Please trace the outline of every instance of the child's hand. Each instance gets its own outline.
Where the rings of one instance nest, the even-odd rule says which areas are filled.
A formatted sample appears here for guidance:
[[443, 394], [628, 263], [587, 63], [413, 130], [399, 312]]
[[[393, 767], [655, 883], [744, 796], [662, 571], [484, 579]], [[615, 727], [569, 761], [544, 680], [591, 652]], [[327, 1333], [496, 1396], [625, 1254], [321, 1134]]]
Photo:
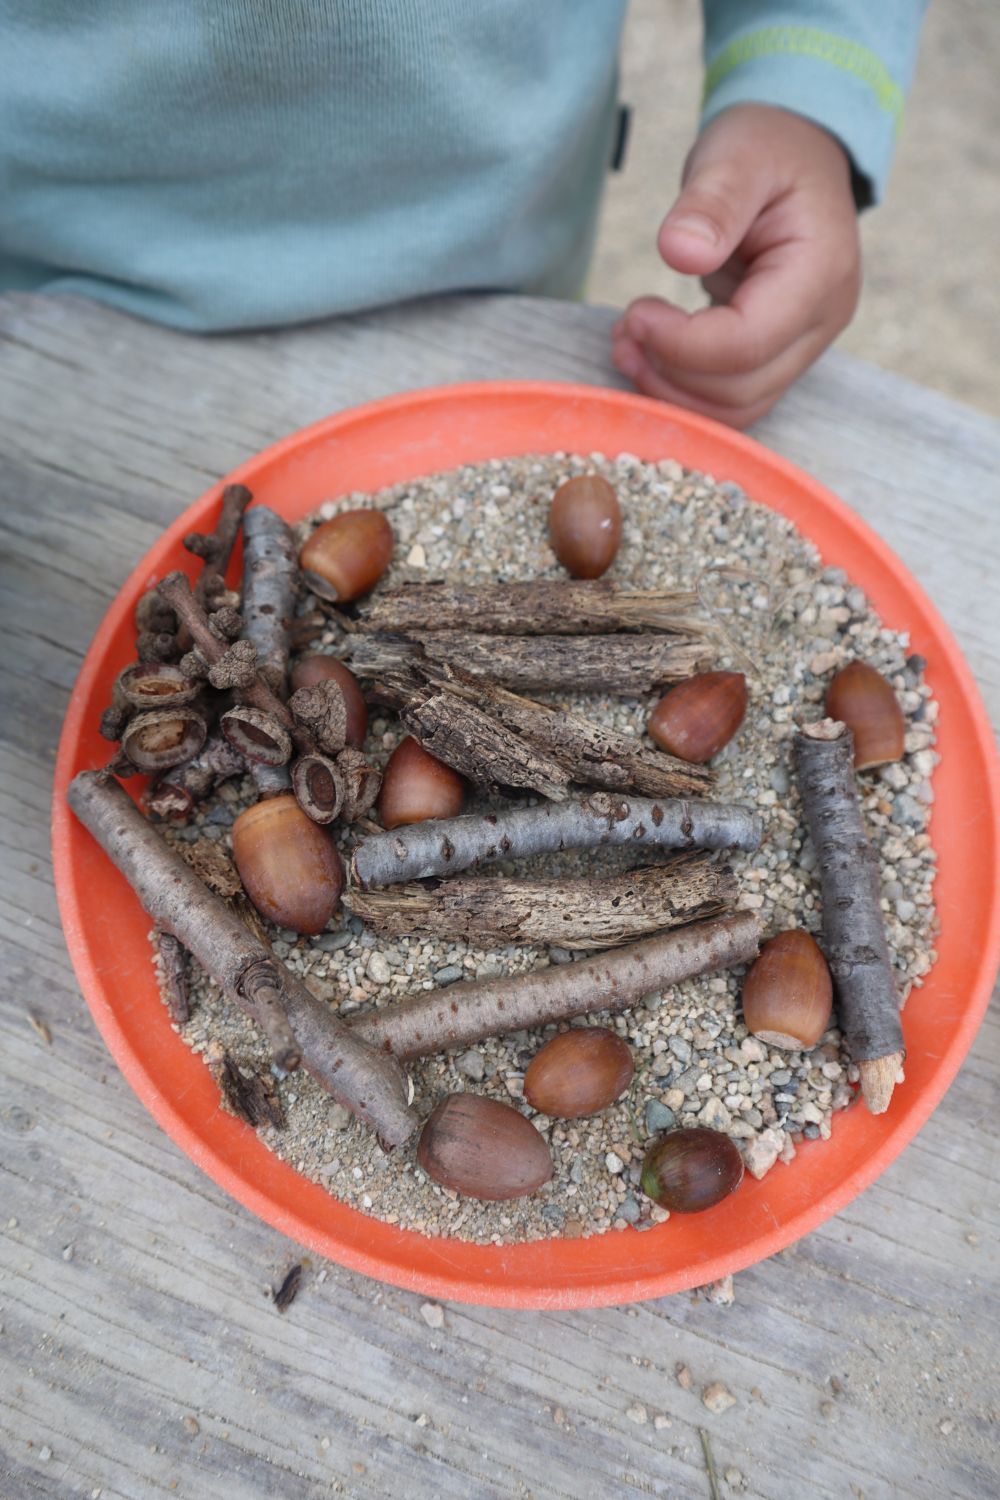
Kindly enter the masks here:
[[680, 272], [701, 276], [715, 306], [689, 314], [657, 297], [634, 300], [613, 331], [613, 362], [645, 393], [688, 407], [740, 428], [760, 418], [848, 324], [856, 308], [861, 282], [859, 241], [848, 159], [842, 147], [822, 128], [790, 112], [769, 106], [742, 105], [729, 108], [707, 125], [687, 160], [681, 194], [659, 229], [658, 248], [666, 263]]

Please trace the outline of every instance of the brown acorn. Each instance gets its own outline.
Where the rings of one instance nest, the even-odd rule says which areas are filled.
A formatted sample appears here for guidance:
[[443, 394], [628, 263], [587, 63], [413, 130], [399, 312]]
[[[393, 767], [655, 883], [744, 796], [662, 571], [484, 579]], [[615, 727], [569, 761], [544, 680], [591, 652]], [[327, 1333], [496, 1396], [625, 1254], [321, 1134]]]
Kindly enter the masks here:
[[710, 1209], [739, 1187], [744, 1174], [744, 1163], [739, 1149], [729, 1137], [717, 1131], [700, 1127], [690, 1127], [671, 1131], [662, 1136], [646, 1153], [640, 1180], [641, 1189], [648, 1196], [672, 1212], [693, 1213]]
[[874, 668], [862, 661], [854, 661], [838, 671], [828, 685], [824, 705], [829, 718], [843, 722], [851, 729], [854, 739], [854, 766], [859, 771], [897, 761], [903, 756], [905, 745], [905, 724], [903, 714], [893, 689], [888, 681]]
[[307, 540], [300, 553], [300, 566], [307, 575], [306, 583], [315, 593], [334, 602], [349, 602], [372, 588], [388, 567], [394, 546], [393, 533], [383, 512], [372, 509], [359, 509], [341, 513], [318, 527]]
[[292, 670], [291, 679], [292, 691], [315, 686], [318, 682], [328, 679], [336, 681], [341, 688], [347, 712], [346, 731], [346, 743], [357, 748], [362, 746], [367, 732], [368, 720], [368, 708], [356, 677], [345, 664], [336, 658], [325, 654], [312, 654], [301, 659]]
[[603, 1109], [627, 1091], [634, 1073], [632, 1049], [614, 1031], [600, 1027], [581, 1027], [563, 1032], [544, 1045], [531, 1061], [524, 1076], [524, 1098], [536, 1111], [557, 1118], [577, 1118], [593, 1114]]
[[469, 1093], [451, 1094], [439, 1103], [423, 1127], [417, 1149], [417, 1163], [436, 1183], [467, 1196], [494, 1202], [529, 1195], [551, 1178], [553, 1169], [548, 1147], [542, 1136], [527, 1119], [507, 1104]]
[[276, 924], [308, 935], [321, 932], [338, 905], [344, 881], [342, 862], [329, 832], [308, 817], [291, 795], [283, 795], [258, 802], [239, 815], [232, 828], [233, 855], [243, 887], [256, 909]]
[[407, 736], [400, 743], [391, 756], [384, 772], [378, 805], [379, 816], [384, 828], [390, 830], [400, 826], [433, 818], [445, 818], [459, 815], [464, 804], [466, 785], [462, 776], [423, 748], [413, 736]]
[[744, 1019], [749, 1030], [768, 1045], [790, 1049], [810, 1049], [817, 1044], [829, 1024], [832, 1008], [833, 990], [831, 974], [823, 954], [810, 934], [800, 929], [791, 929], [768, 939], [744, 980], [742, 995]]
[[742, 723], [747, 707], [746, 679], [741, 672], [716, 671], [698, 674], [679, 683], [666, 694], [655, 707], [648, 722], [648, 733], [663, 750], [686, 761], [699, 764], [707, 762], [731, 740]]
[[558, 559], [572, 576], [582, 579], [595, 579], [603, 575], [615, 558], [620, 544], [622, 525], [622, 512], [614, 489], [608, 481], [597, 475], [581, 475], [565, 481], [556, 491], [550, 507], [548, 523], [550, 543]]

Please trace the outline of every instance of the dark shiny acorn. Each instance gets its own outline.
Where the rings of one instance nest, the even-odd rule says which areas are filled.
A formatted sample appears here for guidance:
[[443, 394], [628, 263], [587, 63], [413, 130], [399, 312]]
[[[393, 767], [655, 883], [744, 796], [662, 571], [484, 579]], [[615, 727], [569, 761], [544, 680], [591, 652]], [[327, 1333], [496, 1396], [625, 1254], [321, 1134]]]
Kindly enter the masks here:
[[548, 524], [550, 543], [558, 559], [572, 576], [582, 579], [595, 579], [604, 574], [614, 560], [620, 544], [622, 525], [622, 512], [614, 489], [608, 481], [597, 475], [582, 475], [566, 480], [556, 491], [550, 507]]
[[437, 1184], [467, 1196], [492, 1201], [502, 1201], [531, 1194], [551, 1178], [553, 1170], [549, 1149], [543, 1137], [525, 1117], [506, 1104], [469, 1093], [451, 1094], [439, 1103], [423, 1127], [417, 1149], [417, 1163]]
[[766, 942], [744, 981], [742, 992], [744, 1019], [749, 1030], [768, 1045], [789, 1049], [809, 1049], [817, 1044], [829, 1024], [833, 997], [832, 977], [824, 956], [812, 936], [801, 929], [792, 929], [778, 934]]
[[642, 1192], [672, 1212], [695, 1213], [711, 1208], [739, 1187], [745, 1172], [741, 1152], [729, 1137], [717, 1131], [700, 1127], [691, 1127], [671, 1131], [661, 1137], [646, 1153], [640, 1180]]
[[359, 509], [341, 513], [315, 530], [304, 545], [300, 554], [300, 565], [304, 572], [314, 576], [305, 580], [310, 587], [316, 582], [314, 591], [335, 602], [349, 602], [371, 589], [388, 567], [393, 552], [394, 538], [390, 525], [381, 510]]
[[837, 672], [831, 680], [826, 692], [825, 707], [828, 717], [844, 723], [851, 729], [854, 740], [854, 766], [859, 771], [897, 761], [903, 756], [905, 745], [905, 724], [902, 711], [891, 684], [874, 668], [861, 661], [854, 661]]
[[291, 795], [284, 795], [259, 801], [239, 815], [232, 828], [233, 857], [245, 891], [258, 911], [276, 924], [308, 935], [321, 932], [338, 905], [345, 878], [340, 856], [328, 831], [309, 818]]
[[559, 1034], [543, 1046], [530, 1063], [524, 1076], [524, 1098], [533, 1108], [546, 1115], [558, 1118], [576, 1118], [595, 1114], [626, 1093], [634, 1074], [634, 1059], [628, 1044], [613, 1031], [600, 1027], [578, 1027]]
[[747, 708], [747, 691], [744, 674], [737, 672], [719, 671], [698, 674], [677, 684], [657, 704], [649, 718], [648, 731], [660, 748], [677, 757], [693, 763], [705, 763], [729, 743], [742, 723]]
[[345, 664], [336, 658], [325, 654], [311, 654], [301, 659], [292, 670], [291, 685], [293, 692], [301, 688], [309, 688], [326, 679], [332, 679], [338, 683], [342, 690], [347, 714], [346, 729], [346, 743], [357, 748], [362, 746], [367, 732], [368, 718], [368, 707], [355, 676]]
[[384, 772], [378, 805], [380, 820], [386, 830], [432, 818], [448, 818], [462, 813], [467, 786], [462, 776], [423, 748], [413, 736], [406, 736], [391, 755]]

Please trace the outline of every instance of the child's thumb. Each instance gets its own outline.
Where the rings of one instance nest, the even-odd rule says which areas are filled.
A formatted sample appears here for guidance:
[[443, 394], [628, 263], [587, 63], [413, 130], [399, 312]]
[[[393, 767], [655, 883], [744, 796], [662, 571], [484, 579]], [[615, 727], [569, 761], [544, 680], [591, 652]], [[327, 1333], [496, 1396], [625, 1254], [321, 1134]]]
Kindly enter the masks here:
[[681, 273], [706, 276], [722, 267], [738, 247], [767, 200], [768, 184], [765, 172], [756, 163], [744, 159], [736, 162], [730, 154], [721, 159], [713, 153], [699, 162], [696, 154], [681, 193], [663, 221], [658, 238], [659, 252], [668, 265]]

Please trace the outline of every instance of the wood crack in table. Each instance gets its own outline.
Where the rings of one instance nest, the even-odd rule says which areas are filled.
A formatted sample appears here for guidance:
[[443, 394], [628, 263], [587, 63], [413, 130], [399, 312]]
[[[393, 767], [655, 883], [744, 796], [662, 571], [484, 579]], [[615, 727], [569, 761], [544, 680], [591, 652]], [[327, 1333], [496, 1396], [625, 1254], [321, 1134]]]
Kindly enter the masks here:
[[[156, 1127], [116, 1070], [90, 1020], [65, 951], [52, 888], [48, 836], [51, 773], [62, 716], [87, 643], [124, 577], [162, 529], [204, 488], [252, 452], [335, 409], [412, 387], [478, 378], [545, 378], [621, 386], [607, 359], [612, 310], [513, 297], [453, 297], [290, 331], [194, 340], [75, 298], [0, 298], [0, 584], [4, 614], [0, 735], [0, 1072], [0, 1494], [258, 1500], [268, 1496], [597, 1497], [655, 1495], [687, 1500], [709, 1495], [699, 1428], [708, 1430], [723, 1492], [771, 1500], [978, 1497], [1000, 1493], [1000, 1150], [997, 1145], [999, 1025], [991, 1012], [961, 1073], [927, 1127], [880, 1180], [835, 1219], [784, 1253], [737, 1276], [735, 1305], [722, 1307], [697, 1294], [599, 1312], [515, 1313], [453, 1305], [424, 1317], [419, 1298], [314, 1260], [296, 1302], [281, 1316], [267, 1294], [299, 1256], [296, 1247], [226, 1198]], [[843, 355], [828, 354], [754, 434], [819, 478], [857, 509], [902, 557], [956, 632], [995, 721], [1000, 718], [1000, 636], [993, 593], [1000, 555], [1000, 424]], [[699, 1391], [720, 1379], [738, 1399], [726, 1414], [711, 1415]]]

